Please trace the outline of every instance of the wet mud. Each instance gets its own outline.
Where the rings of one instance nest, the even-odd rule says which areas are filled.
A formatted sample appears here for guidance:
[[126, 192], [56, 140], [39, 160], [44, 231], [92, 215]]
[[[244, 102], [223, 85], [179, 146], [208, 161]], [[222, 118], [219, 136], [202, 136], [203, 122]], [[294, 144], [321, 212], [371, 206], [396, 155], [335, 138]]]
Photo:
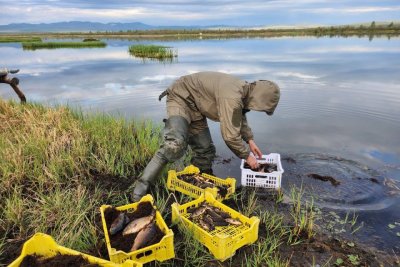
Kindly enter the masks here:
[[[112, 247], [118, 250], [121, 250], [125, 252], [130, 252], [132, 247], [139, 232], [131, 234], [123, 235], [123, 229], [131, 222], [136, 219], [142, 218], [150, 215], [154, 209], [150, 202], [142, 202], [138, 204], [137, 209], [132, 212], [125, 212], [119, 211], [113, 207], [105, 208], [104, 214], [109, 233], [112, 223], [116, 220], [120, 213], [124, 213], [130, 220], [114, 235], [109, 235], [111, 246]], [[164, 235], [160, 228], [155, 224], [154, 234], [151, 239], [146, 246], [149, 246], [160, 242]]]
[[72, 266], [81, 267], [101, 267], [97, 264], [91, 263], [81, 255], [64, 255], [58, 254], [52, 257], [45, 258], [45, 257], [38, 255], [34, 254], [25, 256], [20, 265], [20, 267], [55, 267], [53, 266], [62, 267], [68, 267]]

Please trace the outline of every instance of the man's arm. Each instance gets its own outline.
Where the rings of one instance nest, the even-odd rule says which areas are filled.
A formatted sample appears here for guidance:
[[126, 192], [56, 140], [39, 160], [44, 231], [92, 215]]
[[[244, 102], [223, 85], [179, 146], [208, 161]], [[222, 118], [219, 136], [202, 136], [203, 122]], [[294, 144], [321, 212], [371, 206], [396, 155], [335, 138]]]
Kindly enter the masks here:
[[250, 141], [248, 140], [253, 140], [254, 138], [254, 136], [251, 129], [248, 124], [247, 119], [245, 114], [243, 114], [242, 117], [242, 123], [241, 127], [240, 132], [241, 135], [243, 140], [247, 143]]
[[254, 140], [254, 136], [251, 129], [248, 124], [247, 119], [245, 114], [243, 114], [242, 120], [241, 133], [242, 137], [245, 142], [249, 144], [250, 151], [256, 156], [259, 158], [262, 158], [262, 153], [261, 151], [256, 144]]
[[241, 132], [243, 120], [242, 109], [242, 101], [235, 99], [219, 99], [218, 102], [219, 114], [221, 133], [224, 140], [227, 145], [234, 154], [240, 158], [245, 160], [252, 168], [256, 168], [258, 164], [255, 158], [250, 155], [250, 149], [243, 143], [242, 138]]

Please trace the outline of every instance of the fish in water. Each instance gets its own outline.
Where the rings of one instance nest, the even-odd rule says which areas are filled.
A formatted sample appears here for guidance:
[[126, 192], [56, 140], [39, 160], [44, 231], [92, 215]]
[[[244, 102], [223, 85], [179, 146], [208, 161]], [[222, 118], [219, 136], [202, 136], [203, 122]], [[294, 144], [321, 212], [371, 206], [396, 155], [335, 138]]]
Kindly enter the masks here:
[[114, 235], [123, 229], [124, 226], [129, 222], [129, 218], [128, 217], [125, 213], [121, 212], [115, 220], [113, 221], [109, 230], [111, 235]]
[[138, 233], [135, 239], [131, 249], [131, 252], [147, 246], [151, 244], [156, 237], [157, 235], [157, 227], [155, 223], [156, 222], [152, 222], [149, 224]]
[[227, 218], [224, 220], [230, 224], [235, 225], [242, 225], [242, 223], [238, 220], [231, 218]]
[[340, 181], [339, 181], [333, 177], [331, 176], [323, 176], [318, 174], [312, 173], [308, 174], [307, 175], [307, 176], [318, 180], [325, 181], [323, 182], [327, 181], [331, 182], [332, 185], [336, 187], [336, 186], [340, 185]]
[[154, 220], [155, 216], [155, 210], [153, 210], [151, 214], [148, 216], [142, 217], [134, 220], [127, 225], [123, 231], [123, 234], [124, 236], [130, 234], [137, 233], [152, 222]]

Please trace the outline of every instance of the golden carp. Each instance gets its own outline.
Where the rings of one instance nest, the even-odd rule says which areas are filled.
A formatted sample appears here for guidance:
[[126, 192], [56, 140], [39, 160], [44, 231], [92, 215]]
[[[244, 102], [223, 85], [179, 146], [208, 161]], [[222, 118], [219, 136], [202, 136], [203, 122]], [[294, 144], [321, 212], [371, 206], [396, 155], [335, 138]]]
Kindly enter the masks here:
[[204, 230], [209, 231], [212, 229], [212, 225], [211, 225], [203, 219], [201, 217], [198, 222], [199, 224]]
[[124, 236], [130, 234], [137, 233], [152, 222], [154, 220], [155, 216], [155, 210], [153, 210], [151, 214], [148, 216], [143, 217], [136, 219], [132, 221], [127, 225], [123, 231], [123, 234]]
[[213, 231], [215, 228], [215, 226], [212, 218], [208, 215], [207, 215], [203, 217], [203, 221], [208, 225], [210, 231]]
[[112, 223], [109, 230], [111, 235], [114, 235], [123, 229], [124, 225], [125, 226], [127, 222], [128, 224], [129, 219], [126, 215], [125, 213], [121, 212], [118, 216]]
[[242, 222], [238, 220], [231, 218], [227, 218], [224, 220], [230, 224], [235, 225], [242, 225]]
[[149, 224], [139, 232], [135, 239], [131, 249], [131, 252], [150, 245], [156, 237], [157, 229], [155, 222], [152, 222]]
[[201, 216], [207, 209], [207, 207], [203, 206], [200, 206], [192, 212], [190, 216], [190, 218], [193, 218], [191, 219]]

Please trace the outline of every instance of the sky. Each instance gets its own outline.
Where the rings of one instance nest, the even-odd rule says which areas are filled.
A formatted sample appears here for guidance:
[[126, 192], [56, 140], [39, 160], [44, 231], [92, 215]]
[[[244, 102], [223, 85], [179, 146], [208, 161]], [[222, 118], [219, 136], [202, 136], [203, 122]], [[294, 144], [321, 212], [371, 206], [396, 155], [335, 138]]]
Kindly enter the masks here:
[[331, 0], [250, 0], [246, 1], [206, 0], [174, 0], [170, 1], [166, 0], [149, 1], [141, 0], [130, 1], [116, 0], [111, 1], [83, 0], [30, 0], [8, 1], [0, 0], [0, 25], [12, 23], [46, 23], [66, 21], [89, 21], [106, 23], [111, 22], [142, 22], [147, 24], [164, 26], [173, 25], [179, 26], [202, 25], [262, 26], [301, 25], [332, 25], [358, 23], [376, 21], [400, 21], [400, 0]]

